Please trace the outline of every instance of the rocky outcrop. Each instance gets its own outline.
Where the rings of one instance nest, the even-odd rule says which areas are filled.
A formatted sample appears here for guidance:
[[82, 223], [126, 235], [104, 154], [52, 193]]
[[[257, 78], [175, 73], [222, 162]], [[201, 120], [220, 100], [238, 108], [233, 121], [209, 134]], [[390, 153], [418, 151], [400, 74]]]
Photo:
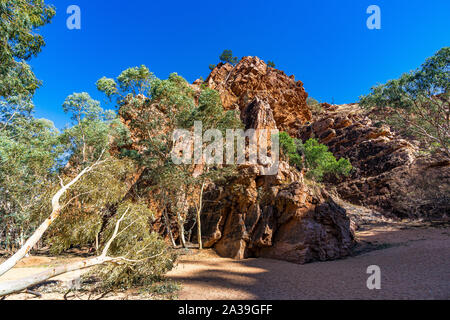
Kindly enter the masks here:
[[239, 169], [239, 176], [222, 185], [210, 185], [205, 195], [205, 206], [202, 213], [203, 240], [205, 247], [213, 247], [221, 256], [239, 259], [250, 257], [264, 257], [290, 261], [297, 263], [305, 263], [317, 260], [321, 261], [340, 258], [349, 254], [354, 244], [354, 236], [345, 210], [340, 207], [323, 191], [313, 189], [306, 186], [300, 173], [282, 162], [277, 176], [260, 176], [256, 165]]
[[[321, 261], [343, 257], [349, 254], [354, 244], [354, 237], [346, 211], [339, 206], [322, 190], [307, 186], [304, 181], [302, 172], [290, 167], [286, 162], [280, 161], [277, 173], [273, 175], [264, 175], [264, 165], [245, 165], [239, 166], [237, 175], [224, 183], [209, 185], [205, 193], [202, 215], [203, 243], [205, 247], [212, 247], [222, 256], [240, 259], [251, 257], [264, 257], [285, 260], [297, 263], [305, 263], [317, 260]], [[246, 128], [261, 129], [273, 129], [275, 125], [271, 106], [260, 98], [256, 98], [243, 108], [242, 117]]]
[[282, 71], [267, 66], [262, 60], [257, 57], [245, 57], [235, 66], [228, 64], [219, 63], [206, 80], [205, 84], [209, 87], [216, 90], [220, 93], [221, 98], [224, 108], [229, 109], [239, 109], [243, 115], [243, 111], [256, 96], [269, 104], [272, 110], [274, 118], [279, 130], [286, 131], [295, 135], [302, 124], [311, 119], [311, 113], [306, 103], [307, 95], [304, 89], [302, 81], [295, 81], [294, 76], [289, 77]]
[[351, 176], [343, 182], [331, 181], [337, 183], [336, 190], [343, 199], [381, 211], [386, 214], [404, 218], [435, 217], [444, 217], [450, 215], [450, 166], [449, 161], [438, 157], [426, 156], [419, 156], [415, 145], [408, 141], [399, 137], [386, 126], [375, 126], [369, 118], [365, 116], [357, 104], [336, 106], [325, 106], [324, 112], [311, 123], [302, 127], [297, 135], [303, 140], [314, 137], [328, 146], [335, 156], [348, 158], [355, 169]]

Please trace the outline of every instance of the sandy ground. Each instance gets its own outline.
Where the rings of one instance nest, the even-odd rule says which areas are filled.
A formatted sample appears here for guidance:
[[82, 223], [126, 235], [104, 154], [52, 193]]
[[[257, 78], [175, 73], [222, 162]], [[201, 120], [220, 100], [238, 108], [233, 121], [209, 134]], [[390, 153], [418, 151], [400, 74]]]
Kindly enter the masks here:
[[[450, 228], [414, 228], [403, 230], [395, 226], [382, 226], [357, 233], [358, 239], [366, 244], [360, 247], [360, 252], [355, 256], [340, 260], [299, 265], [287, 262], [265, 259], [251, 259], [239, 261], [217, 257], [211, 252], [182, 257], [177, 267], [168, 274], [169, 278], [182, 282], [182, 289], [179, 295], [180, 299], [355, 299], [450, 299]], [[369, 265], [378, 265], [381, 269], [381, 290], [369, 290], [366, 285], [369, 276], [366, 272]]]
[[[4, 300], [148, 300], [173, 299], [177, 298], [177, 292], [180, 288], [178, 284], [170, 281], [166, 281], [155, 283], [151, 288], [136, 288], [128, 290], [119, 290], [107, 292], [95, 290], [95, 284], [85, 285], [80, 285], [79, 278], [89, 270], [84, 270], [71, 272], [55, 277], [39, 286], [30, 288], [32, 292], [40, 294], [37, 296], [32, 293], [28, 293], [24, 292], [7, 296]], [[59, 257], [31, 256], [23, 259], [12, 269], [0, 277], [0, 282], [5, 281], [18, 279], [38, 273], [57, 265], [70, 263], [85, 259], [81, 257], [69, 257], [65, 256]], [[72, 290], [77, 287], [79, 290]]]
[[[168, 298], [190, 299], [372, 299], [450, 299], [450, 229], [448, 225], [429, 227], [388, 223], [363, 227], [356, 233], [360, 244], [352, 257], [340, 260], [299, 265], [287, 262], [267, 259], [250, 259], [239, 261], [218, 257], [212, 250], [192, 251], [190, 255], [181, 256], [175, 269], [168, 273], [168, 279], [181, 284], [181, 290], [175, 294], [170, 294]], [[71, 262], [79, 258], [65, 258], [29, 257], [0, 278], [0, 281], [15, 279], [39, 272], [55, 264]], [[44, 295], [39, 297], [24, 293], [7, 297], [7, 299], [63, 299], [69, 283], [80, 274], [76, 272], [57, 277], [45, 286], [35, 289]], [[100, 293], [93, 294], [80, 292], [72, 292], [65, 298], [72, 299], [154, 299], [167, 298], [138, 290], [110, 293], [103, 297]], [[381, 269], [381, 290], [369, 290], [365, 284], [369, 276], [366, 272], [369, 265], [378, 265]]]

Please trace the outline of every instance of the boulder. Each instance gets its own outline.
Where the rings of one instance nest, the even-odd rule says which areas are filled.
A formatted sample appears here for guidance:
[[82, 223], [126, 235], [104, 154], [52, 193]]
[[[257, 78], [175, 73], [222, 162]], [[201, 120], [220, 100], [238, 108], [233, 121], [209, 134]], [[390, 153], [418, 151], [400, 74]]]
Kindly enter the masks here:
[[205, 194], [205, 204], [202, 215], [203, 237], [204, 246], [214, 248], [221, 256], [242, 259], [250, 257], [263, 257], [284, 260], [301, 264], [313, 261], [322, 261], [340, 258], [349, 255], [355, 243], [354, 236], [350, 221], [344, 209], [337, 205], [325, 191], [306, 186], [300, 173], [285, 163], [281, 163], [279, 169], [279, 175], [285, 177], [291, 177], [285, 180], [278, 181], [270, 176], [259, 176], [257, 171], [246, 168], [241, 168], [238, 176], [222, 185], [210, 185]]

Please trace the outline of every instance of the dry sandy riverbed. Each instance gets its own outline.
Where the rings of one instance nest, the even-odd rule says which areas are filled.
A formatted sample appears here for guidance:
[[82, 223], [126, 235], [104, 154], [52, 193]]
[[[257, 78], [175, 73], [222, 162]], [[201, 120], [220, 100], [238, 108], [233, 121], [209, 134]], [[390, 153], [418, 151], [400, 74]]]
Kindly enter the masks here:
[[[212, 252], [182, 257], [177, 267], [168, 274], [169, 278], [182, 282], [182, 288], [179, 294], [179, 299], [450, 299], [450, 227], [434, 228], [412, 228], [404, 230], [394, 226], [382, 226], [357, 233], [359, 240], [366, 242], [366, 246], [361, 246], [356, 256], [340, 260], [299, 265], [287, 262], [267, 259], [251, 259], [239, 261], [217, 257]], [[367, 290], [366, 281], [369, 276], [366, 272], [369, 265], [378, 265], [381, 269], [381, 290]]]
[[[172, 282], [164, 283], [154, 292], [135, 290], [110, 293], [101, 299], [156, 299], [167, 298], [194, 299], [450, 299], [450, 229], [447, 224], [436, 227], [419, 227], [388, 223], [363, 229], [357, 232], [358, 240], [363, 244], [358, 247], [355, 256], [340, 260], [299, 265], [287, 262], [267, 259], [250, 259], [239, 261], [219, 257], [210, 250], [206, 250], [199, 253], [195, 251], [188, 255], [181, 256], [175, 269], [168, 273], [167, 277]], [[59, 258], [31, 257], [0, 278], [0, 280], [15, 279], [41, 271], [46, 267], [80, 258]], [[43, 294], [40, 298], [24, 293], [7, 297], [7, 299], [62, 299], [67, 291], [65, 284], [78, 275], [73, 273], [54, 278], [58, 281], [35, 290]], [[367, 275], [366, 270], [369, 265], [378, 265], [381, 269], [381, 290], [368, 290], [366, 286]], [[67, 294], [66, 299], [96, 299], [102, 295], [79, 292]], [[173, 283], [181, 283], [181, 289], [176, 294], [165, 286], [173, 286]]]

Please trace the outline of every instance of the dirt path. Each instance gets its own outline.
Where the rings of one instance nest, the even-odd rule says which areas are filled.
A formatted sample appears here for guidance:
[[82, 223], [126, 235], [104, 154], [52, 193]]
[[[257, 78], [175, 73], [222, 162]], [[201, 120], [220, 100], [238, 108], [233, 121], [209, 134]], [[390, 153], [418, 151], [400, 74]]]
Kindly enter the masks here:
[[[181, 258], [177, 267], [168, 274], [169, 278], [182, 282], [182, 289], [179, 295], [179, 299], [450, 299], [450, 228], [413, 228], [405, 230], [394, 226], [382, 226], [357, 233], [359, 240], [365, 242], [367, 246], [362, 246], [358, 255], [350, 258], [334, 261], [297, 265], [292, 263], [267, 259], [251, 259], [239, 261], [217, 257], [210, 251], [195, 255], [185, 256]], [[378, 265], [381, 269], [381, 290], [368, 290], [366, 285], [367, 277], [366, 270], [369, 265]]]

